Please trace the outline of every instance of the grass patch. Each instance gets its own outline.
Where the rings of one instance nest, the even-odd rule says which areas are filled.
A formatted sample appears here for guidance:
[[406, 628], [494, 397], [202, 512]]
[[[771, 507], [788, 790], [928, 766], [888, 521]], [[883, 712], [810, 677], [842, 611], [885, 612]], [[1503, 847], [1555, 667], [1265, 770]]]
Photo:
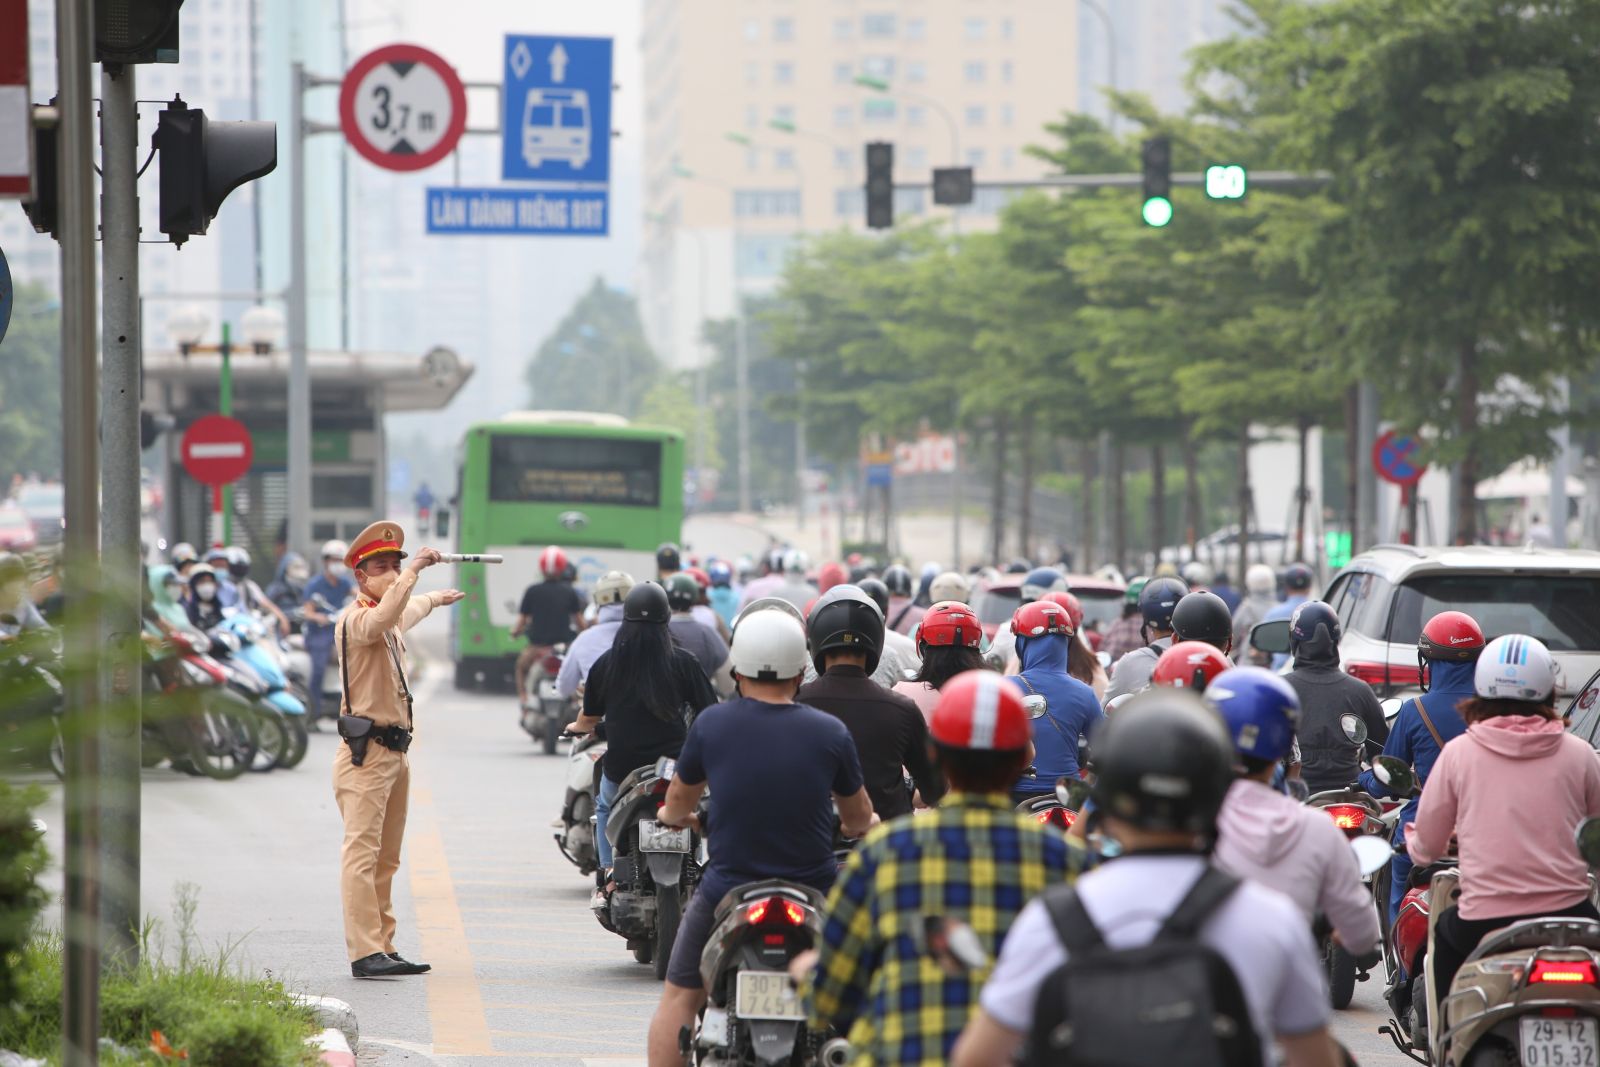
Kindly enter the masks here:
[[[162, 924], [150, 919], [143, 930], [139, 966], [105, 976], [101, 986], [101, 1033], [123, 1050], [102, 1053], [102, 1064], [172, 1064], [177, 1053], [186, 1053], [188, 1067], [297, 1067], [318, 1062], [303, 1042], [318, 1029], [312, 1011], [291, 1001], [289, 991], [276, 978], [246, 976], [232, 961], [238, 942], [207, 952], [198, 946], [193, 931], [196, 894], [193, 886], [179, 886], [174, 912], [179, 937], [175, 959], [166, 954]], [[61, 1059], [62, 942], [58, 933], [36, 935], [24, 948], [17, 969], [17, 999], [11, 1011], [0, 1011], [0, 1046], [57, 1064]], [[174, 1053], [166, 1056], [150, 1048], [154, 1032], [160, 1032]]]

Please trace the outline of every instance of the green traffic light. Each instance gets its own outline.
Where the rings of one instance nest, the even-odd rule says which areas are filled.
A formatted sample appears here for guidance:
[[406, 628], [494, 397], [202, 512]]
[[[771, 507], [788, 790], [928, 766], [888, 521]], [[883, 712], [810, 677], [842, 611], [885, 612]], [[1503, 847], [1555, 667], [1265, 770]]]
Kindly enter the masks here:
[[1173, 206], [1168, 198], [1157, 196], [1148, 198], [1144, 203], [1142, 209], [1142, 216], [1145, 223], [1152, 227], [1160, 228], [1169, 224], [1173, 216]]

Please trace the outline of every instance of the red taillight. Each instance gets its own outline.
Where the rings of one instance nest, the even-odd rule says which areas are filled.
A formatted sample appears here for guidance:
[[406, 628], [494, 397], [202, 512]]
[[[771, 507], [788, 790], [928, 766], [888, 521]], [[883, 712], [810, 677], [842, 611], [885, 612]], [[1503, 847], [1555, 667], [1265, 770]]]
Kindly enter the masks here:
[[1061, 807], [1052, 807], [1035, 812], [1034, 817], [1038, 823], [1056, 825], [1065, 828], [1069, 828], [1074, 824], [1077, 813]]
[[1533, 967], [1528, 979], [1528, 983], [1597, 984], [1596, 970], [1592, 962], [1586, 960], [1574, 961], [1559, 961], [1539, 959], [1534, 961]]
[[1345, 830], [1352, 830], [1361, 829], [1369, 813], [1363, 806], [1351, 804], [1328, 805], [1325, 809], [1340, 829]]
[[805, 911], [800, 905], [793, 901], [772, 897], [755, 903], [749, 906], [746, 913], [747, 922], [752, 925], [759, 925], [769, 920], [774, 923], [795, 926], [803, 926], [805, 919]]
[[670, 787], [670, 780], [665, 778], [658, 778], [652, 785], [652, 793], [656, 795], [665, 795], [668, 791]]
[[1416, 665], [1392, 664], [1358, 661], [1353, 661], [1345, 664], [1345, 672], [1351, 676], [1370, 685], [1377, 686], [1421, 686], [1421, 671]]
[[559, 674], [562, 666], [562, 660], [560, 656], [552, 654], [543, 658], [542, 665], [542, 669], [547, 676], [553, 677]]

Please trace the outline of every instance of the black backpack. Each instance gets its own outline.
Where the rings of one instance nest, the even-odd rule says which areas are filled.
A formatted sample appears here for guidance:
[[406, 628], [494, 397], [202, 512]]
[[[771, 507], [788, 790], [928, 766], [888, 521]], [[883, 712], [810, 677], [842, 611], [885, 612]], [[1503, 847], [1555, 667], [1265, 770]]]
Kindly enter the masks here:
[[1073, 889], [1063, 886], [1049, 889], [1043, 898], [1057, 934], [1068, 953], [1068, 962], [1047, 976], [1038, 993], [1024, 1064], [1028, 1067], [1139, 1067], [1181, 1063], [1188, 1067], [1260, 1067], [1263, 1052], [1239, 980], [1224, 957], [1197, 939], [1201, 926], [1239, 885], [1239, 879], [1209, 866], [1148, 944], [1123, 950], [1108, 947]]

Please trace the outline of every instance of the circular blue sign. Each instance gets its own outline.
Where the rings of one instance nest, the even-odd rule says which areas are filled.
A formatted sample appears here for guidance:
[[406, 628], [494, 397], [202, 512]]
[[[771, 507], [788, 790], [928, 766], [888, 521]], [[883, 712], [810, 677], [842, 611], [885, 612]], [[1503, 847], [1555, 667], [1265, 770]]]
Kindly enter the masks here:
[[1392, 430], [1384, 432], [1374, 443], [1372, 455], [1373, 466], [1379, 476], [1395, 484], [1410, 485], [1420, 480], [1426, 470], [1426, 465], [1416, 461], [1415, 456], [1421, 444], [1418, 438], [1398, 435]]

